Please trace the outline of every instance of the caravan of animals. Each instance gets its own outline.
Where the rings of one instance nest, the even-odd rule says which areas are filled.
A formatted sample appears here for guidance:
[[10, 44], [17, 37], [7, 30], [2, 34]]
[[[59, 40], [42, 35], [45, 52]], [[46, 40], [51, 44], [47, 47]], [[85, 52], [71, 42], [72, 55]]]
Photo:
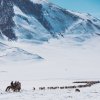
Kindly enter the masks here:
[[[84, 83], [84, 85], [78, 85], [64, 86], [57, 86], [53, 87], [55, 86], [47, 87], [39, 87], [38, 89], [41, 90], [51, 90], [62, 89], [60, 90], [65, 89], [75, 89], [75, 92], [80, 92], [80, 89], [79, 88], [91, 87], [93, 85], [100, 83], [100, 81], [76, 81], [72, 83], [79, 83], [77, 84]], [[10, 84], [10, 85], [6, 87], [5, 91], [8, 92], [12, 91], [13, 92], [20, 92], [21, 90], [21, 82], [17, 81], [13, 82], [12, 80]], [[32, 87], [32, 90], [35, 91], [36, 89], [35, 87]]]
[[100, 19], [96, 18], [89, 14], [76, 12], [64, 9], [52, 3], [47, 0], [0, 0], [0, 100], [70, 100], [100, 100]]

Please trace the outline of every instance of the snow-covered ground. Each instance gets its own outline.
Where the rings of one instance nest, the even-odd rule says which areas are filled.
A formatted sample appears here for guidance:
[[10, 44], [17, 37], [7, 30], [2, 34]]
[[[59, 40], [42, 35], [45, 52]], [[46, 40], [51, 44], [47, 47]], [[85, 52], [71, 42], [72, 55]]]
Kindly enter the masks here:
[[[50, 80], [52, 81], [46, 80], [39, 80], [37, 81], [21, 81], [22, 85], [22, 89], [21, 92], [17, 93], [9, 92], [8, 93], [4, 91], [6, 86], [8, 85], [10, 81], [4, 81], [2, 82], [1, 80], [0, 85], [0, 100], [99, 100], [100, 98], [100, 84], [95, 85], [89, 88], [81, 88], [80, 91], [82, 92], [75, 92], [75, 89], [66, 89], [60, 90], [62, 89], [53, 90], [49, 90], [47, 89], [43, 90], [39, 90], [38, 87], [41, 86], [55, 86], [59, 85], [60, 86], [65, 85], [71, 83], [71, 81], [61, 80]], [[35, 85], [36, 86], [36, 90], [34, 91], [33, 89], [32, 91], [32, 87]]]
[[90, 79], [100, 78], [99, 74], [100, 72], [100, 66], [99, 68], [100, 62], [100, 42], [99, 44], [100, 39], [98, 38], [94, 38], [87, 41], [82, 44], [80, 42], [78, 43], [70, 40], [52, 40], [48, 43], [45, 43], [41, 45], [30, 43], [14, 42], [10, 42], [4, 43], [11, 47], [17, 47], [26, 51], [32, 54], [37, 54], [43, 58], [44, 58], [44, 60], [35, 62], [32, 60], [24, 61], [17, 60], [19, 61], [9, 61], [9, 59], [4, 60], [0, 60], [0, 70], [1, 72], [0, 79], [6, 80], [9, 79], [14, 79], [23, 80], [23, 79], [27, 80], [42, 79], [57, 79], [61, 78], [68, 79]]
[[[43, 60], [36, 61], [32, 60], [23, 60], [13, 61], [5, 59], [4, 61], [1, 56], [0, 60], [0, 100], [13, 100], [11, 99], [18, 100], [67, 100], [99, 100], [100, 98], [100, 84], [95, 85], [90, 88], [86, 88], [82, 89], [80, 93], [76, 93], [74, 89], [62, 90], [46, 90], [44, 91], [38, 90], [38, 87], [43, 86], [64, 86], [70, 84], [74, 81], [79, 80], [100, 80], [100, 66], [99, 68], [100, 62], [100, 42], [99, 44], [100, 38], [98, 37], [94, 37], [96, 38], [90, 39], [88, 40], [83, 43], [73, 41], [67, 37], [66, 40], [62, 39], [56, 40], [52, 40], [47, 43], [41, 44], [35, 44], [26, 42], [5, 42], [4, 44], [8, 45], [10, 47], [16, 47], [26, 51], [32, 54], [36, 54], [45, 59]], [[22, 84], [22, 89], [21, 93], [5, 93], [5, 91], [4, 91], [6, 87], [12, 80], [17, 80], [21, 82]], [[36, 91], [32, 91], [32, 87], [37, 87]]]

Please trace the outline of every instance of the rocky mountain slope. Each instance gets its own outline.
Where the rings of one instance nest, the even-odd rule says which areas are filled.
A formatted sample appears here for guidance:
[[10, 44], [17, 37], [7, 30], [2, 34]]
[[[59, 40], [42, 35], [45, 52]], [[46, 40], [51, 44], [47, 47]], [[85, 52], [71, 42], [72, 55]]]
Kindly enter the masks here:
[[40, 1], [36, 2], [36, 0], [0, 0], [0, 38], [3, 39], [15, 40], [19, 39], [24, 40], [29, 40], [33, 41], [38, 42], [48, 41], [51, 37], [56, 38], [61, 36], [64, 37], [64, 36], [69, 34], [73, 35], [74, 33], [75, 37], [85, 38], [90, 37], [96, 34], [96, 35], [100, 34], [100, 20], [91, 16], [92, 15], [87, 14], [83, 14], [74, 12], [67, 10], [64, 9], [44, 0], [45, 1]]

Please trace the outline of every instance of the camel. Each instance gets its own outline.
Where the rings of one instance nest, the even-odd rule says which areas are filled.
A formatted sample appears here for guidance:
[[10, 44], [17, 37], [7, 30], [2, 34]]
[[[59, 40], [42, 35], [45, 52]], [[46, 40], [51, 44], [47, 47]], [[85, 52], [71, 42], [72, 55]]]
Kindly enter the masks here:
[[11, 86], [7, 86], [6, 90], [5, 91], [7, 92], [11, 90], [15, 91], [13, 90], [15, 89]]
[[15, 81], [15, 83], [13, 83], [13, 80], [10, 85], [9, 87], [8, 85], [5, 91], [7, 92], [11, 90], [14, 92], [20, 92], [21, 88], [21, 83], [19, 81]]

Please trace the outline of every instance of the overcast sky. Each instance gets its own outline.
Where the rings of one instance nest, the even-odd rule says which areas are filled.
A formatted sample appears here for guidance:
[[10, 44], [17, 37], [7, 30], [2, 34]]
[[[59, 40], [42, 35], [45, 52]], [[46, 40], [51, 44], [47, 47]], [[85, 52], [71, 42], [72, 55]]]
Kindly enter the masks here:
[[64, 8], [71, 10], [82, 12], [89, 13], [96, 17], [98, 17], [100, 20], [100, 0], [48, 0]]

